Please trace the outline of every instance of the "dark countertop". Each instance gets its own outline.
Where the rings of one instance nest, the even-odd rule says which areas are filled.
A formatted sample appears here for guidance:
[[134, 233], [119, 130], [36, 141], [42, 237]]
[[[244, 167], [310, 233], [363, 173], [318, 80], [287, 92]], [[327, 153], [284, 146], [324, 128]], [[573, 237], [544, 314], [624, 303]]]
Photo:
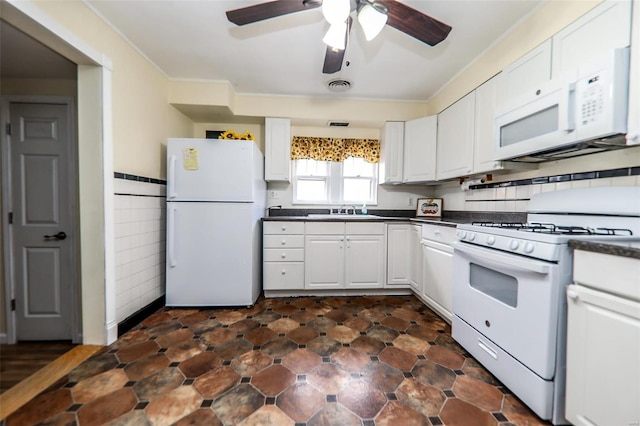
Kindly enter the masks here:
[[358, 217], [360, 215], [334, 215], [334, 217], [294, 216], [278, 216], [266, 217], [261, 220], [266, 222], [275, 221], [303, 221], [308, 222], [313, 221], [334, 222], [338, 221], [343, 222], [398, 222], [431, 224], [441, 226], [456, 227], [458, 223], [468, 223], [468, 221], [463, 222], [459, 221], [451, 221], [444, 219], [435, 218], [431, 219], [416, 218], [398, 217], [378, 216], [368, 215], [366, 218]]
[[[361, 222], [401, 222], [438, 225], [438, 226], [455, 227], [459, 224], [469, 224], [473, 222], [526, 222], [526, 213], [514, 212], [478, 212], [456, 211], [443, 211], [443, 218], [429, 218], [425, 217], [415, 218], [415, 210], [379, 210], [371, 209], [367, 218], [358, 218], [347, 215], [328, 215], [327, 209], [275, 209], [270, 211], [270, 215], [261, 220], [266, 221], [338, 221]], [[324, 216], [312, 216], [320, 214]]]
[[593, 242], [581, 240], [569, 240], [569, 247], [574, 249], [618, 256], [640, 259], [640, 241], [632, 242], [626, 242], [622, 241], [613, 243], [609, 243]]

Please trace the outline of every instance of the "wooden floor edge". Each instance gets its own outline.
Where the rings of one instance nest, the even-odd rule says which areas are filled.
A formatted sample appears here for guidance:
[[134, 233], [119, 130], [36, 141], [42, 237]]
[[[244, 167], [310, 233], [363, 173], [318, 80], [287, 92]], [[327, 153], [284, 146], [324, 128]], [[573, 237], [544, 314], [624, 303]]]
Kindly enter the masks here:
[[59, 357], [51, 363], [47, 365], [0, 395], [0, 421], [6, 418], [50, 386], [77, 366], [103, 348], [102, 346], [90, 345], [79, 345]]

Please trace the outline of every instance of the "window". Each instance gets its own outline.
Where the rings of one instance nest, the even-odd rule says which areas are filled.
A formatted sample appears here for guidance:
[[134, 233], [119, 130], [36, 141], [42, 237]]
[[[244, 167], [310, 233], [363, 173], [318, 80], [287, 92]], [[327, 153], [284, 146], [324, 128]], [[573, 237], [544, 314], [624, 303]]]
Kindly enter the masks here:
[[350, 157], [342, 162], [319, 161], [310, 159], [294, 160], [293, 203], [300, 204], [349, 204], [360, 205], [364, 203], [375, 204], [377, 200], [377, 184], [378, 164], [366, 162], [363, 158]]

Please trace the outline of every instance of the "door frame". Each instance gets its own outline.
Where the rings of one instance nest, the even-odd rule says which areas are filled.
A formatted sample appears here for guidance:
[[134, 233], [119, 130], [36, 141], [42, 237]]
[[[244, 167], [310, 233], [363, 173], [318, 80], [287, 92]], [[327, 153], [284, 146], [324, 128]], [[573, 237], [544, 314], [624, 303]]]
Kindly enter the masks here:
[[[17, 320], [16, 311], [12, 309], [11, 302], [16, 296], [16, 287], [13, 258], [13, 228], [8, 220], [8, 213], [13, 211], [12, 195], [12, 173], [10, 137], [5, 130], [1, 132], [0, 139], [2, 145], [0, 149], [0, 158], [2, 158], [2, 202], [3, 228], [2, 239], [4, 270], [7, 343], [15, 343], [17, 339]], [[11, 103], [50, 104], [65, 105], [67, 115], [66, 119], [69, 132], [69, 144], [66, 148], [70, 166], [65, 172], [68, 179], [66, 183], [69, 191], [71, 204], [70, 208], [71, 222], [73, 226], [73, 233], [79, 236], [78, 209], [78, 187], [77, 150], [75, 102], [72, 97], [64, 96], [31, 96], [9, 95], [0, 97], [2, 108], [1, 121], [5, 124], [10, 122]], [[71, 296], [72, 300], [70, 316], [72, 343], [81, 343], [81, 330], [79, 322], [80, 304], [78, 300], [80, 276], [78, 272], [77, 262], [80, 252], [77, 237], [71, 253], [70, 272], [72, 277]]]
[[80, 312], [79, 323], [82, 330], [81, 340], [82, 344], [107, 345], [117, 340], [114, 233], [113, 208], [113, 188], [114, 170], [113, 166], [112, 61], [106, 53], [91, 46], [86, 41], [40, 9], [36, 2], [20, 0], [0, 0], [0, 14], [3, 20], [78, 65], [77, 115], [76, 122], [78, 189], [79, 255], [78, 261]]

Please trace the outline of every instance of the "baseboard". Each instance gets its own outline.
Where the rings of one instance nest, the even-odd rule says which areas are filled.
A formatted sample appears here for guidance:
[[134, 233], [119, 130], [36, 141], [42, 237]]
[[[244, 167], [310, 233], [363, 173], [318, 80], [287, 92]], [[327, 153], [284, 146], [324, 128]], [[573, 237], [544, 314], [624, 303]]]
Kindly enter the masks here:
[[8, 344], [8, 337], [6, 333], [0, 333], [0, 344]]
[[155, 312], [159, 309], [165, 306], [166, 302], [166, 297], [164, 295], [142, 308], [118, 324], [118, 338], [124, 334], [140, 323], [146, 318]]

